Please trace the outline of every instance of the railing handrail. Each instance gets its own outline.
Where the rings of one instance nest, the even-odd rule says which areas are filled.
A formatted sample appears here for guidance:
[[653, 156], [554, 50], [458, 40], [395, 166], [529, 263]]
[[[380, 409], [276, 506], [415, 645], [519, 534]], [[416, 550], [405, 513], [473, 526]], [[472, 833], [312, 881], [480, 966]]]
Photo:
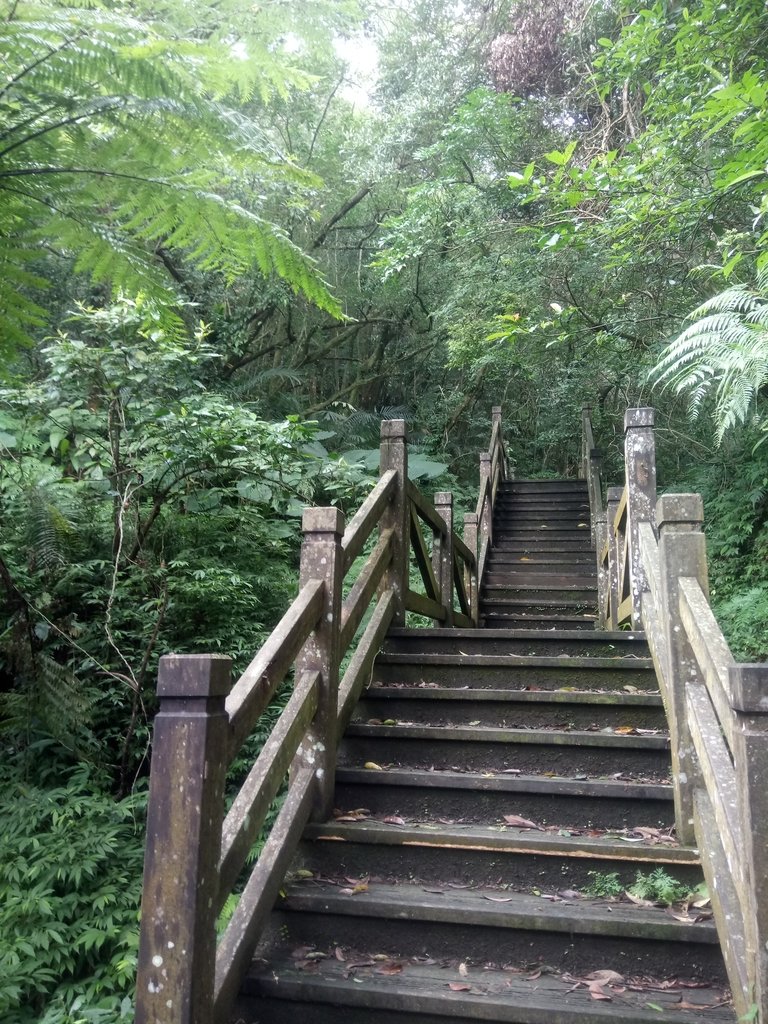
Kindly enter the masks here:
[[[478, 519], [490, 515], [498, 484], [508, 475], [499, 408], [494, 408], [487, 477], [481, 482], [481, 513], [465, 515], [463, 540], [453, 528], [453, 495], [441, 491], [431, 503], [407, 477], [407, 439], [404, 421], [383, 421], [380, 478], [347, 526], [339, 509], [307, 509], [304, 514], [299, 593], [233, 688], [229, 683], [230, 659], [217, 655], [162, 657], [151, 774], [136, 1011], [136, 1024], [210, 1024], [226, 1016], [303, 829], [309, 819], [328, 815], [333, 793], [337, 741], [371, 675], [373, 660], [390, 626], [404, 624], [407, 609], [426, 615], [441, 624], [471, 627], [478, 623]], [[226, 773], [279, 686], [294, 669], [294, 691], [225, 816], [224, 787]], [[285, 800], [217, 947], [216, 920], [245, 867], [271, 804], [283, 786], [288, 771], [289, 783]], [[413, 553], [426, 588], [423, 594], [410, 588], [407, 568]], [[378, 537], [358, 571], [357, 563], [377, 527]], [[344, 599], [341, 586], [353, 570], [356, 576]], [[432, 532], [432, 551], [426, 548], [421, 523]], [[343, 676], [339, 679], [341, 660], [354, 646]]]
[[[752, 665], [736, 663], [709, 603], [702, 501], [694, 494], [667, 494], [655, 501], [655, 457], [652, 410], [634, 409], [625, 417], [625, 484], [623, 490], [609, 488], [604, 539], [597, 558], [607, 582], [600, 596], [601, 622], [610, 629], [628, 621], [644, 630], [657, 674], [670, 730], [677, 838], [682, 843], [699, 847], [737, 1014], [768, 1024], [768, 695], [768, 663]], [[592, 442], [585, 417], [585, 445]], [[622, 601], [622, 578], [629, 582]]]

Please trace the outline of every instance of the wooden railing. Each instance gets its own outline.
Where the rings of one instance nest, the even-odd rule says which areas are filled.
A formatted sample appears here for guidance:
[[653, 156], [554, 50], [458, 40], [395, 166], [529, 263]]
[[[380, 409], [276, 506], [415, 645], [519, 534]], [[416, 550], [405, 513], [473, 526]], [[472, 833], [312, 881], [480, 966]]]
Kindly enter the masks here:
[[[452, 494], [438, 493], [433, 506], [408, 478], [405, 421], [383, 421], [379, 481], [345, 529], [344, 516], [337, 508], [305, 509], [298, 596], [238, 681], [230, 688], [230, 658], [218, 655], [167, 655], [161, 659], [158, 686], [160, 709], [154, 725], [136, 1007], [136, 1024], [208, 1024], [225, 1020], [307, 821], [331, 815], [337, 745], [362, 691], [370, 680], [373, 660], [390, 625], [403, 625], [408, 610], [431, 617], [438, 625], [471, 627], [477, 624], [478, 558], [478, 516], [465, 516], [464, 540], [454, 533]], [[292, 695], [229, 808], [225, 812], [225, 783], [228, 770], [281, 683], [293, 672]], [[495, 410], [488, 472], [481, 484], [481, 536], [487, 544], [496, 489], [506, 473], [499, 410]], [[273, 800], [285, 790], [281, 808], [252, 868], [247, 865]], [[231, 893], [239, 892], [236, 908], [218, 941], [216, 924]], [[414, 555], [426, 592], [410, 589], [410, 554]], [[354, 570], [375, 530], [378, 536], [359, 572]], [[427, 551], [421, 524], [432, 530], [432, 552]], [[350, 653], [343, 676], [339, 668]]]
[[607, 559], [612, 573], [605, 620], [610, 629], [627, 620], [645, 631], [658, 678], [670, 730], [677, 835], [680, 842], [699, 847], [737, 1014], [761, 1024], [768, 1024], [768, 664], [736, 664], [709, 604], [702, 500], [697, 494], [668, 494], [656, 500], [652, 409], [629, 409], [626, 418], [626, 487], [608, 489], [608, 539], [599, 557]]
[[[480, 453], [480, 484], [478, 500], [476, 508], [476, 523], [479, 534], [478, 563], [478, 580], [482, 581], [487, 557], [491, 548], [493, 536], [493, 514], [499, 485], [512, 477], [503, 437], [501, 417], [501, 406], [492, 408], [492, 428], [488, 452]], [[474, 618], [477, 620], [476, 608]]]

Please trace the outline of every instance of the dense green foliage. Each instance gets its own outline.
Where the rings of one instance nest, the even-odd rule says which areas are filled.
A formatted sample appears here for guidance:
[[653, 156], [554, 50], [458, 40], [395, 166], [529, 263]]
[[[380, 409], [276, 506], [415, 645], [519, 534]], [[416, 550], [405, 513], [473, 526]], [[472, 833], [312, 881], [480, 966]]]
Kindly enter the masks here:
[[706, 504], [712, 597], [737, 658], [768, 657], [768, 423], [766, 11], [762, 0], [631, 3], [626, 0], [402, 0], [290, 0], [146, 3], [6, 0], [0, 6], [0, 331], [4, 378], [0, 392], [0, 587], [0, 736], [4, 749], [3, 933], [12, 937], [0, 982], [0, 1020], [49, 1023], [127, 1020], [136, 929], [142, 793], [147, 769], [156, 661], [163, 651], [223, 651], [242, 669], [294, 593], [301, 505], [333, 502], [351, 511], [371, 484], [380, 417], [403, 416], [410, 422], [414, 471], [428, 487], [455, 489], [470, 504], [491, 404], [503, 404], [505, 430], [520, 476], [577, 472], [579, 407], [590, 403], [609, 483], [620, 475], [622, 413], [628, 404], [655, 404], [661, 488], [701, 490]]

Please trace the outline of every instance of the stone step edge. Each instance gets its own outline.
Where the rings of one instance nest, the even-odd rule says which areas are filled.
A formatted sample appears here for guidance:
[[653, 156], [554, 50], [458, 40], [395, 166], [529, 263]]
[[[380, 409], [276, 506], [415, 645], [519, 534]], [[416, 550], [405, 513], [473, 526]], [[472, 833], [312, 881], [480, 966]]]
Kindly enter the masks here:
[[[593, 1002], [586, 988], [574, 992], [556, 976], [542, 974], [534, 986], [528, 978], [530, 971], [504, 977], [504, 989], [499, 994], [486, 991], [451, 991], [450, 983], [471, 982], [473, 989], [486, 978], [471, 971], [465, 979], [457, 970], [448, 972], [439, 965], [429, 966], [408, 964], [402, 973], [391, 976], [378, 975], [347, 977], [345, 965], [330, 957], [322, 962], [316, 975], [303, 974], [287, 956], [283, 964], [275, 958], [256, 964], [243, 983], [243, 997], [286, 1001], [286, 1011], [292, 1003], [303, 1004], [307, 1009], [290, 1007], [311, 1022], [311, 1007], [348, 1007], [356, 1012], [356, 1019], [362, 1024], [374, 1021], [378, 1011], [398, 1014], [404, 1024], [416, 1024], [418, 1017], [487, 1021], [493, 1024], [681, 1024], [681, 1012], [675, 1005], [680, 996], [654, 992], [634, 1006], [617, 1005], [616, 1001], [603, 1003]], [[733, 1011], [705, 1009], [701, 1015], [684, 1014], [686, 1021], [719, 1024], [735, 1022]], [[661, 1009], [651, 1009], [641, 1004], [653, 1001]]]
[[342, 784], [349, 784], [413, 788], [471, 790], [480, 792], [531, 793], [569, 797], [596, 797], [608, 799], [621, 799], [656, 800], [673, 803], [674, 797], [672, 784], [596, 778], [581, 780], [565, 777], [498, 773], [458, 772], [446, 769], [432, 771], [418, 768], [396, 768], [379, 770], [339, 765], [336, 771], [336, 782]]
[[451, 654], [411, 652], [407, 653], [379, 653], [376, 658], [376, 663], [391, 665], [415, 664], [422, 665], [443, 665], [467, 667], [501, 667], [506, 668], [529, 667], [564, 669], [626, 669], [632, 671], [647, 671], [653, 669], [652, 659], [643, 656], [608, 658], [597, 657], [565, 656], [507, 655]]
[[643, 736], [580, 730], [495, 728], [486, 726], [432, 725], [373, 725], [352, 721], [348, 726], [343, 738], [363, 737], [388, 740], [412, 740], [416, 742], [424, 740], [475, 743], [494, 743], [567, 747], [579, 747], [667, 751], [670, 745], [668, 735]]
[[[544, 631], [531, 629], [506, 630], [496, 629], [454, 628], [437, 627], [432, 628], [390, 627], [385, 638], [424, 639], [436, 638], [475, 639], [509, 639], [584, 640], [583, 632], [575, 630]], [[595, 630], [595, 635], [589, 637], [589, 642], [645, 642], [646, 638], [644, 631], [619, 631]]]
[[595, 837], [580, 835], [566, 836], [500, 825], [492, 828], [473, 825], [459, 827], [427, 822], [402, 826], [369, 819], [356, 822], [331, 822], [310, 824], [305, 828], [304, 838], [313, 841], [336, 841], [371, 845], [436, 847], [510, 855], [529, 855], [589, 859], [623, 860], [639, 864], [671, 864], [692, 867], [700, 866], [698, 851], [693, 848], [670, 845], [617, 841], [609, 836]]
[[[277, 909], [307, 913], [334, 914], [349, 917], [439, 923], [470, 927], [482, 927], [567, 933], [574, 936], [596, 936], [668, 942], [719, 944], [714, 920], [683, 922], [658, 907], [649, 908], [597, 899], [551, 902], [532, 894], [482, 887], [470, 890], [454, 889], [439, 894], [426, 892], [421, 884], [370, 882], [367, 890], [352, 896], [340, 893], [338, 887], [309, 880], [286, 885], [285, 897], [276, 904]], [[503, 901], [489, 900], [486, 896], [501, 897]]]
[[616, 707], [650, 707], [663, 708], [662, 697], [657, 693], [625, 693], [620, 690], [615, 690], [605, 693], [587, 690], [516, 690], [489, 688], [460, 688], [428, 686], [424, 687], [404, 685], [371, 685], [361, 694], [360, 702], [370, 699], [436, 700], [494, 702], [509, 704], [520, 703], [524, 704], [589, 705]]

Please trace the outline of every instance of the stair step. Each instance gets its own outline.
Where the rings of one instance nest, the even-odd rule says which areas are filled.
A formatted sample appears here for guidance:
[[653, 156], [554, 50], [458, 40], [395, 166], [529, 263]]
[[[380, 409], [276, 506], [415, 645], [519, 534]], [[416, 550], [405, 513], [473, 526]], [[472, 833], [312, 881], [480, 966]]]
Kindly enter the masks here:
[[558, 493], [569, 494], [577, 493], [588, 496], [587, 482], [583, 480], [565, 479], [537, 480], [522, 480], [506, 481], [500, 484], [498, 493], [505, 495], [512, 494], [529, 494], [533, 493], [546, 494]]
[[388, 634], [383, 647], [383, 655], [411, 653], [429, 655], [449, 654], [465, 656], [470, 655], [489, 655], [513, 657], [524, 656], [570, 657], [575, 656], [598, 657], [615, 662], [619, 660], [636, 661], [640, 656], [646, 666], [650, 665], [648, 648], [643, 632], [601, 631], [594, 630], [585, 636], [581, 631], [563, 630], [540, 631], [533, 629], [505, 630], [499, 629], [392, 629]]
[[429, 653], [382, 653], [375, 660], [371, 683], [405, 683], [438, 682], [442, 685], [467, 685], [471, 679], [472, 686], [510, 687], [520, 689], [528, 686], [555, 689], [573, 685], [580, 689], [619, 689], [627, 685], [655, 691], [658, 687], [651, 659], [643, 657], [625, 658], [587, 657], [571, 658], [519, 655], [493, 655]]
[[505, 559], [495, 555], [487, 559], [485, 571], [489, 575], [511, 572], [523, 572], [530, 575], [539, 574], [546, 576], [552, 575], [557, 576], [568, 574], [584, 577], [594, 577], [597, 571], [594, 561], [591, 556], [585, 557], [576, 556], [573, 560], [564, 561], [539, 557], [516, 556], [512, 554]]
[[669, 741], [665, 735], [623, 735], [614, 731], [609, 732], [581, 730], [500, 728], [477, 726], [398, 725], [390, 726], [354, 722], [349, 725], [339, 748], [339, 764], [361, 766], [370, 761], [383, 765], [450, 769], [458, 766], [475, 771], [501, 771], [512, 769], [528, 774], [550, 771], [563, 775], [610, 773], [620, 770], [657, 774], [667, 771], [669, 763]]
[[369, 688], [356, 708], [354, 720], [369, 724], [393, 720], [398, 723], [467, 725], [471, 722], [484, 726], [546, 728], [555, 728], [566, 723], [569, 728], [589, 729], [593, 725], [665, 730], [667, 724], [660, 696], [641, 694], [597, 694], [592, 692], [574, 693], [555, 691], [513, 691], [494, 689], [462, 689], [388, 686]]
[[482, 596], [480, 600], [480, 609], [482, 615], [513, 613], [521, 610], [530, 611], [556, 610], [566, 612], [572, 612], [581, 611], [594, 613], [596, 609], [596, 602], [593, 596], [580, 597], [578, 591], [574, 597], [566, 597], [560, 593], [552, 597], [544, 596], [540, 593], [533, 593], [528, 596], [513, 596], [494, 598]]
[[680, 971], [695, 977], [723, 980], [722, 958], [713, 921], [682, 922], [661, 909], [590, 899], [556, 902], [544, 901], [541, 896], [502, 889], [454, 889], [447, 893], [428, 892], [420, 885], [378, 883], [371, 880], [366, 891], [351, 895], [340, 892], [340, 886], [310, 881], [288, 885], [285, 899], [277, 904], [275, 924], [286, 929], [290, 943], [329, 948], [343, 942], [356, 948], [396, 952], [398, 958], [428, 954], [429, 958], [456, 957], [465, 963], [498, 963], [500, 950], [506, 962], [532, 957], [556, 969], [577, 972], [591, 969], [595, 962], [620, 973], [668, 975], [669, 971]]
[[541, 531], [539, 535], [531, 539], [494, 539], [494, 556], [523, 555], [540, 557], [557, 556], [571, 554], [581, 558], [595, 558], [594, 549], [590, 547], [590, 541], [589, 536], [568, 540], [558, 539], [545, 535], [548, 531]]
[[552, 591], [562, 591], [567, 594], [585, 590], [593, 594], [597, 594], [597, 581], [593, 574], [588, 576], [573, 574], [545, 575], [510, 569], [504, 572], [486, 572], [482, 581], [482, 591], [492, 595], [498, 591], [505, 592], [509, 590], [537, 592], [541, 590]]
[[[457, 963], [405, 962], [402, 971], [389, 976], [378, 973], [375, 960], [370, 967], [349, 969], [365, 955], [348, 949], [342, 963], [331, 948], [309, 975], [290, 956], [274, 957], [254, 965], [234, 1013], [234, 1019], [276, 1024], [297, 1015], [309, 1024], [440, 1024], [447, 1020], [460, 1024], [478, 1021], [518, 1024], [681, 1024], [680, 1008], [681, 990], [624, 992], [617, 1002], [594, 1002], [586, 985], [577, 986], [569, 976], [531, 971], [526, 962], [501, 970], [480, 969], [464, 976]], [[729, 1007], [707, 1008], [723, 1000], [719, 989], [685, 989], [686, 1002], [703, 1005], [702, 1013], [686, 1012], [685, 1020], [695, 1024], [735, 1024], [735, 1015]], [[597, 959], [589, 967], [601, 969]]]
[[586, 826], [615, 829], [629, 828], [640, 824], [656, 827], [669, 827], [675, 822], [672, 790], [668, 782], [634, 781], [630, 778], [575, 778], [536, 774], [485, 773], [417, 768], [389, 768], [383, 771], [340, 765], [337, 771], [336, 802], [341, 809], [366, 807], [374, 814], [402, 816], [407, 819], [431, 821], [441, 818], [482, 825], [503, 820], [505, 814], [519, 814], [540, 824], [579, 828]]
[[570, 615], [554, 615], [536, 614], [528, 615], [524, 613], [517, 614], [503, 615], [496, 613], [481, 617], [481, 624], [494, 629], [513, 629], [526, 626], [543, 630], [576, 629], [583, 631], [594, 630], [596, 625], [596, 616], [592, 614]]
[[569, 889], [580, 891], [593, 883], [592, 873], [615, 873], [624, 887], [633, 883], [639, 870], [646, 874], [660, 867], [693, 890], [703, 879], [696, 851], [665, 842], [652, 844], [636, 841], [642, 836], [629, 830], [619, 834], [590, 829], [570, 830], [550, 825], [550, 831], [527, 830], [505, 826], [502, 819], [491, 827], [434, 821], [395, 824], [368, 818], [357, 822], [335, 821], [307, 827], [298, 858], [303, 868], [323, 877], [374, 876], [386, 881], [403, 878], [429, 885], [501, 885], [522, 891], [537, 887], [547, 892]]

